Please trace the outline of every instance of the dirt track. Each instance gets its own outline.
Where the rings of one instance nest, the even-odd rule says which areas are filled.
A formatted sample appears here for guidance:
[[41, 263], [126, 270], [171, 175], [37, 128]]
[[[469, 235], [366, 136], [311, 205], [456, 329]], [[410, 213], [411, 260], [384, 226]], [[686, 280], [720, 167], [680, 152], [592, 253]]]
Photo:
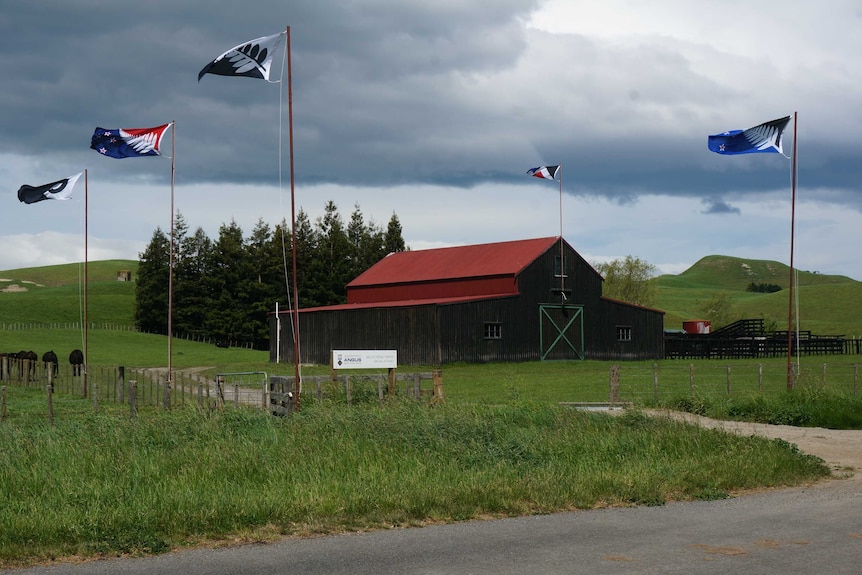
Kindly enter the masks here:
[[746, 436], [755, 435], [770, 438], [779, 438], [796, 445], [802, 452], [820, 457], [832, 469], [834, 477], [848, 480], [862, 485], [862, 430], [833, 430], [815, 427], [811, 428], [744, 422], [720, 421], [688, 413], [662, 410], [650, 410], [644, 412], [657, 417], [667, 417], [688, 422], [706, 428], [716, 428]]

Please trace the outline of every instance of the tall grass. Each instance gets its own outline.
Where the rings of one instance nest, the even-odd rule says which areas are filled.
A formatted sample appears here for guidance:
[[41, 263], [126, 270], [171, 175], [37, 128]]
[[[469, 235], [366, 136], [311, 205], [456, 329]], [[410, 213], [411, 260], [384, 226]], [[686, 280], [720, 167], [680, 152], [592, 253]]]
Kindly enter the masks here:
[[396, 402], [383, 408], [314, 405], [283, 421], [241, 407], [206, 416], [192, 410], [161, 412], [138, 418], [94, 416], [73, 423], [0, 425], [0, 563], [6, 566], [57, 557], [153, 553], [198, 542], [236, 536], [253, 540], [286, 534], [400, 526], [492, 516], [506, 516], [613, 505], [660, 504], [669, 499], [719, 498], [734, 490], [766, 485], [793, 485], [829, 474], [822, 461], [799, 453], [783, 442], [741, 437], [664, 420], [653, 420], [635, 412], [616, 418], [526, 402], [503, 405], [446, 405], [431, 409]]

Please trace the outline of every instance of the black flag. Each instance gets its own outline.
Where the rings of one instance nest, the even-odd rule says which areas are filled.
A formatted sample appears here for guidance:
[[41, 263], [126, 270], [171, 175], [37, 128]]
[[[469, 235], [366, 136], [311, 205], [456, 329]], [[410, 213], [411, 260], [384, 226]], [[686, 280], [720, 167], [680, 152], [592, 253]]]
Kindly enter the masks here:
[[226, 76], [242, 76], [260, 79], [269, 81], [270, 67], [272, 62], [274, 51], [280, 40], [283, 33], [258, 38], [237, 46], [225, 52], [204, 67], [199, 73], [198, 82], [207, 73]]
[[49, 199], [58, 200], [65, 200], [70, 199], [74, 187], [77, 181], [83, 173], [82, 172], [73, 176], [40, 186], [21, 185], [17, 193], [19, 201], [26, 204], [30, 204]]

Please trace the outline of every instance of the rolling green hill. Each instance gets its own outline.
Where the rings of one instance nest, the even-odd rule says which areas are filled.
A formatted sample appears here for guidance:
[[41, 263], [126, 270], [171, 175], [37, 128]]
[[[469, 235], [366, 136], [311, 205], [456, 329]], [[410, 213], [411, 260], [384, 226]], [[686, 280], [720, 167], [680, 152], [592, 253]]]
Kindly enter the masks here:
[[[718, 293], [725, 293], [731, 302], [733, 318], [762, 318], [778, 329], [787, 329], [789, 267], [777, 262], [712, 255], [703, 258], [680, 275], [663, 275], [655, 279], [658, 294], [656, 307], [666, 312], [665, 329], [681, 329], [683, 321], [702, 318], [702, 305]], [[11, 323], [71, 323], [79, 321], [83, 314], [83, 264], [61, 265], [0, 271], [0, 325]], [[862, 336], [862, 283], [845, 276], [829, 275], [799, 271], [798, 289], [800, 328], [821, 335]], [[117, 271], [128, 270], [136, 278], [138, 262], [133, 260], [107, 260], [88, 263], [89, 289], [89, 318], [91, 322], [133, 325], [135, 282], [117, 282]], [[758, 293], [745, 291], [751, 282], [778, 285], [783, 290], [773, 293]]]
[[[773, 261], [753, 260], [714, 255], [702, 258], [686, 271], [678, 275], [662, 275], [655, 279], [658, 293], [656, 307], [666, 312], [664, 329], [681, 329], [683, 321], [702, 318], [701, 306], [719, 292], [726, 294], [732, 306], [731, 314], [734, 319], [751, 318], [762, 318], [777, 329], [787, 329], [789, 305], [789, 266]], [[799, 313], [799, 328], [820, 335], [862, 336], [862, 283], [845, 276], [820, 274], [798, 270], [794, 299], [798, 299]], [[756, 284], [773, 284], [782, 287], [781, 291], [770, 293], [749, 292], [745, 290], [752, 282]]]
[[[84, 264], [80, 263], [0, 271], [0, 325], [12, 323], [72, 323], [81, 321], [84, 314]], [[131, 271], [133, 281], [137, 272], [138, 262], [133, 260], [105, 260], [87, 263], [89, 313], [88, 318], [90, 322], [123, 325], [132, 325], [134, 314], [135, 282], [117, 281], [118, 271]]]

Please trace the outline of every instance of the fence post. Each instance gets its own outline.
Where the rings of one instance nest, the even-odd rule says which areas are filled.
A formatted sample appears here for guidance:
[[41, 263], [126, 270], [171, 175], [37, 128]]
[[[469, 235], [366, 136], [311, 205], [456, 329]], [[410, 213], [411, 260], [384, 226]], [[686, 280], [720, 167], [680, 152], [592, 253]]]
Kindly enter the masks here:
[[51, 385], [46, 386], [48, 409], [48, 416], [50, 425], [53, 426], [54, 424], [54, 418], [53, 395], [53, 390]]
[[94, 381], [92, 388], [92, 392], [93, 404], [94, 414], [98, 414], [99, 410], [98, 401], [98, 382]]
[[170, 373], [164, 383], [163, 401], [163, 405], [164, 409], [170, 411], [171, 409], [171, 380]]
[[609, 403], [612, 405], [619, 401], [619, 365], [611, 365], [609, 372]]
[[827, 364], [823, 362], [822, 367], [821, 382], [821, 386], [825, 388], [826, 384], [826, 378]]
[[726, 368], [726, 392], [728, 397], [730, 397], [731, 393], [731, 366], [728, 365]]
[[239, 387], [238, 383], [234, 383], [234, 392], [235, 406], [239, 407]]
[[383, 405], [384, 400], [383, 387], [383, 378], [375, 378], [377, 385], [378, 402], [380, 407], [384, 406]]
[[0, 422], [5, 422], [6, 418], [6, 385], [0, 387]]
[[858, 385], [858, 364], [854, 364], [853, 388], [853, 393], [855, 397], [857, 395]]
[[137, 393], [138, 391], [137, 380], [129, 380], [129, 394], [128, 392], [129, 399], [130, 417], [135, 418], [137, 414], [137, 404], [138, 400]]
[[435, 403], [440, 402], [441, 403], [445, 401], [442, 374], [442, 370], [438, 369], [432, 371], [432, 378], [434, 391]]
[[763, 366], [762, 364], [758, 364], [758, 389], [761, 394], [763, 391]]
[[657, 363], [654, 363], [653, 368], [653, 380], [654, 398], [654, 402], [658, 404], [658, 367]]
[[694, 365], [690, 363], [689, 366], [689, 378], [690, 396], [694, 397]]

